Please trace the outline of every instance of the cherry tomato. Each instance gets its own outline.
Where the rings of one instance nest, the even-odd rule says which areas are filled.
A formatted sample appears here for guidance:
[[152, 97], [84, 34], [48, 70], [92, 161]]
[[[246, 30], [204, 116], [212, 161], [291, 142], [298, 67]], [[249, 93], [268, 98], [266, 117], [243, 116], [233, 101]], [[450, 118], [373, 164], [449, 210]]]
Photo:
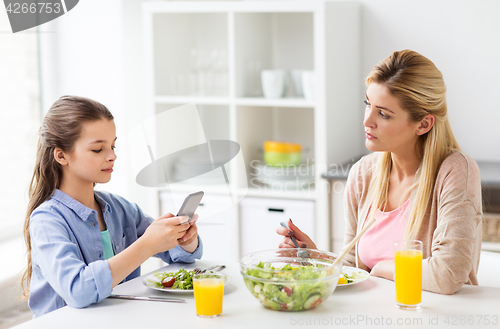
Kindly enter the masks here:
[[175, 277], [169, 277], [165, 278], [162, 282], [163, 286], [166, 287], [172, 287], [175, 281]]
[[281, 289], [288, 295], [286, 296], [291, 296], [292, 292], [292, 289], [289, 288], [285, 286]]

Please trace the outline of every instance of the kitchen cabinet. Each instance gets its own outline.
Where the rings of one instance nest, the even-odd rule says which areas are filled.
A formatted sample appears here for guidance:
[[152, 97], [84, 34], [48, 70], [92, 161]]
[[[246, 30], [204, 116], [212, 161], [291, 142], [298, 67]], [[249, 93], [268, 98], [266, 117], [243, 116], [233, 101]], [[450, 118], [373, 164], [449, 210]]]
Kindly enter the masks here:
[[344, 179], [334, 179], [329, 181], [330, 185], [331, 201], [331, 221], [332, 247], [332, 251], [336, 253], [340, 253], [344, 245], [345, 227], [344, 192], [345, 194], [346, 180]]
[[[360, 64], [360, 5], [351, 1], [237, 1], [233, 2], [201, 1], [147, 1], [142, 4], [146, 85], [148, 100], [145, 110], [153, 116], [187, 103], [195, 103], [207, 140], [229, 140], [237, 142], [241, 149], [242, 160], [227, 165], [228, 184], [182, 184], [152, 189], [151, 198], [158, 198], [162, 192], [187, 194], [202, 189], [206, 196], [221, 196], [233, 201], [233, 206], [227, 208], [225, 214], [234, 224], [226, 228], [236, 237], [233, 246], [236, 255], [242, 255], [246, 239], [242, 210], [247, 206], [236, 206], [238, 202], [257, 197], [278, 204], [284, 200], [300, 203], [305, 202], [313, 217], [308, 217], [306, 226], [320, 249], [332, 249], [328, 183], [320, 178], [332, 165], [344, 162], [361, 153], [363, 145], [362, 123], [363, 103]], [[263, 143], [267, 140], [276, 140], [298, 143], [303, 146], [303, 163], [313, 176], [312, 181], [304, 185], [263, 184], [257, 178], [256, 172], [263, 163]], [[259, 72], [264, 69], [299, 70], [314, 71], [315, 99], [306, 99], [289, 87], [283, 98], [271, 99], [263, 97]], [[293, 219], [302, 222], [299, 215]], [[160, 207], [154, 209], [160, 214]]]
[[[204, 196], [201, 201], [196, 212], [200, 216], [197, 222], [198, 232], [203, 242], [204, 248], [203, 259], [216, 261], [221, 260], [238, 260], [237, 249], [232, 247], [238, 243], [237, 237], [233, 232], [236, 220], [234, 215], [232, 200], [226, 196], [211, 193]], [[178, 210], [186, 195], [185, 193], [171, 193], [163, 191], [160, 193], [161, 213], [173, 213]]]
[[241, 223], [240, 221], [241, 251], [242, 255], [261, 250], [272, 249], [277, 248], [283, 237], [276, 234], [276, 229], [280, 226], [280, 222], [287, 222], [290, 217], [294, 224], [301, 228], [305, 232], [311, 232], [310, 236], [314, 241], [314, 202], [305, 200], [284, 200], [269, 198], [261, 198], [247, 197], [239, 203]]

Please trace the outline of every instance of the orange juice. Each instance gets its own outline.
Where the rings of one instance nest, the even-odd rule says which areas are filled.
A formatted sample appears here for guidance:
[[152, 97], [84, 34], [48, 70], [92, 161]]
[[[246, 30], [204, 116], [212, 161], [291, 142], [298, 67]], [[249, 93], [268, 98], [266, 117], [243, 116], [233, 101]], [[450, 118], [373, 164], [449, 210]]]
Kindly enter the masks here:
[[222, 308], [223, 292], [224, 282], [223, 278], [204, 278], [202, 279], [194, 280], [193, 285], [194, 291], [194, 295], [196, 307], [196, 311], [198, 316], [207, 317], [219, 316], [222, 312]]
[[419, 305], [421, 302], [422, 280], [422, 252], [418, 250], [410, 250], [407, 249], [403, 250], [399, 250], [395, 252], [395, 276], [396, 296], [396, 300], [399, 305], [406, 306]]

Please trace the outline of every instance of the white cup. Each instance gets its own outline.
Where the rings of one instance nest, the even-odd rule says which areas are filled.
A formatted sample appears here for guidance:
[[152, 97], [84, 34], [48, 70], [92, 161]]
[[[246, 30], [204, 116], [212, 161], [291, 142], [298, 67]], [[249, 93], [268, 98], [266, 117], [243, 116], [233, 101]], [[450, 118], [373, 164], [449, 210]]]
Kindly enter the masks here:
[[302, 84], [302, 76], [303, 70], [292, 70], [291, 73], [291, 77], [293, 88], [294, 95], [297, 97], [304, 97], [303, 89]]
[[285, 88], [286, 72], [285, 70], [263, 70], [261, 73], [262, 87], [265, 98], [269, 98], [274, 99], [283, 97], [284, 92]]
[[314, 71], [303, 71], [302, 74], [302, 86], [304, 95], [306, 99], [314, 99], [315, 97], [315, 76]]

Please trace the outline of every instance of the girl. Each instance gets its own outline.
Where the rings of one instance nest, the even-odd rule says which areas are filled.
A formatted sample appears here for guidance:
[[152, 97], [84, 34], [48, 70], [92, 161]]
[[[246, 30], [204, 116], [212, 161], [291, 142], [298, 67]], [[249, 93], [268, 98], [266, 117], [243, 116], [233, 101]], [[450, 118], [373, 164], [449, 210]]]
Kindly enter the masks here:
[[[365, 234], [345, 258], [347, 264], [371, 271], [371, 275], [393, 280], [394, 274], [394, 241], [406, 239], [417, 239], [423, 241], [423, 290], [446, 294], [452, 294], [460, 290], [463, 284], [477, 284], [477, 275], [482, 235], [481, 227], [482, 211], [480, 177], [477, 165], [473, 159], [461, 152], [453, 134], [448, 120], [444, 81], [440, 72], [430, 60], [413, 51], [405, 50], [396, 52], [375, 66], [367, 78], [366, 107], [364, 121], [367, 148], [374, 153], [363, 157], [351, 170], [347, 182], [345, 196], [346, 226], [345, 245], [351, 241], [373, 215], [377, 221]], [[317, 248], [309, 237], [290, 222], [290, 228], [302, 245], [312, 248]], [[288, 229], [278, 228], [277, 233], [286, 236], [279, 247], [293, 247], [288, 236]]]
[[155, 220], [144, 214], [138, 206], [117, 195], [94, 190], [95, 183], [105, 183], [110, 180], [116, 158], [115, 147], [116, 138], [113, 117], [107, 108], [99, 103], [82, 97], [64, 96], [54, 103], [44, 118], [40, 131], [35, 169], [29, 192], [29, 203], [24, 229], [25, 241], [27, 245], [28, 266], [23, 276], [24, 296], [29, 298], [29, 305], [35, 318], [66, 305], [80, 308], [103, 300], [111, 294], [112, 288], [124, 280], [128, 280], [140, 276], [140, 265], [150, 257], [156, 254], [166, 262], [191, 262], [202, 257], [202, 247], [195, 224], [181, 224], [188, 219], [167, 214]]

